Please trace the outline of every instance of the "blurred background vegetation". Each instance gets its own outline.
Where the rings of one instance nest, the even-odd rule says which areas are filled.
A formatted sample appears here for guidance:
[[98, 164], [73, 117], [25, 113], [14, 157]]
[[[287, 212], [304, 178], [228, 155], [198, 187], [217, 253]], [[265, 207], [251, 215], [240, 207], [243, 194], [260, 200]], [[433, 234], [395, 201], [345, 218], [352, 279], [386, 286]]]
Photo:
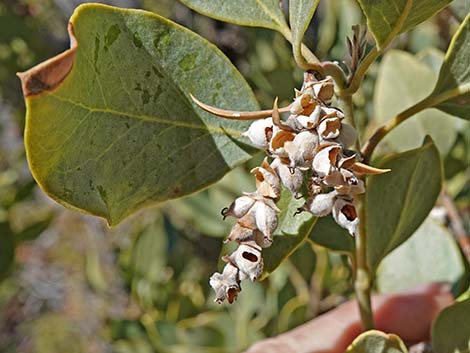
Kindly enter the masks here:
[[[326, 311], [351, 297], [352, 290], [347, 259], [309, 242], [305, 243], [263, 283], [243, 283], [243, 294], [233, 306], [216, 306], [207, 279], [219, 267], [220, 252], [228, 252], [221, 244], [231, 225], [229, 221], [223, 222], [219, 212], [239, 194], [254, 188], [254, 181], [247, 171], [259, 161], [254, 160], [228, 174], [221, 182], [197, 194], [142, 211], [111, 230], [102, 220], [66, 210], [50, 200], [38, 189], [29, 172], [22, 142], [25, 109], [16, 72], [24, 70], [66, 49], [68, 45], [66, 23], [74, 8], [85, 0], [1, 0], [0, 5], [0, 352], [70, 353], [239, 352], [255, 341], [287, 330]], [[212, 20], [196, 14], [174, 0], [115, 0], [101, 2], [122, 7], [143, 8], [166, 16], [206, 37], [224, 51], [246, 77], [263, 107], [270, 107], [275, 96], [287, 103], [293, 95], [293, 88], [301, 85], [302, 73], [293, 63], [289, 46], [279, 34], [264, 29], [244, 28]], [[363, 23], [362, 13], [353, 0], [323, 0], [308, 31], [306, 42], [323, 59], [347, 60], [345, 41], [353, 24]], [[470, 141], [469, 125], [457, 128], [449, 150], [444, 153], [446, 168], [446, 188], [468, 232], [470, 221], [469, 151]], [[458, 23], [460, 8], [456, 5], [402, 37], [394, 44], [396, 48], [420, 55], [431, 67], [440, 50], [444, 52]], [[380, 62], [372, 67], [362, 88], [354, 98], [363, 134], [374, 109], [374, 89]], [[437, 208], [434, 217], [451, 233], [458, 236], [446, 208]], [[331, 224], [326, 221], [316, 227], [313, 232], [330, 231]]]

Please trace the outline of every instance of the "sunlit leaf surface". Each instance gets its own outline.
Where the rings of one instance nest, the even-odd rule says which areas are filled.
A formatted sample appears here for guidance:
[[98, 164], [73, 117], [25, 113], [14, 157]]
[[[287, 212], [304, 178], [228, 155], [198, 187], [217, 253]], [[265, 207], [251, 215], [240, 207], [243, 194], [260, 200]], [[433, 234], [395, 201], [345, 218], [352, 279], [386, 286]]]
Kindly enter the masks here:
[[367, 237], [367, 256], [370, 268], [376, 268], [382, 258], [409, 238], [424, 220], [434, 205], [441, 189], [442, 175], [439, 152], [433, 142], [427, 137], [422, 147], [399, 154], [395, 154], [379, 163], [378, 167], [391, 169], [391, 172], [368, 178], [366, 192], [366, 213], [365, 226]]
[[358, 0], [367, 18], [367, 22], [369, 29], [375, 37], [378, 47], [381, 47], [400, 33], [408, 31], [420, 23], [431, 17], [452, 1], [450, 0]]
[[284, 33], [289, 31], [286, 21], [278, 0], [239, 0], [235, 1], [231, 0], [180, 0], [186, 5], [192, 9], [206, 16], [214, 18], [219, 20], [246, 26], [263, 27], [275, 30]]
[[236, 165], [248, 159], [252, 151], [239, 141], [246, 124], [235, 121], [228, 121], [209, 115], [192, 104], [188, 94], [193, 93], [208, 104], [240, 110], [255, 110], [257, 104], [248, 85], [224, 55], [212, 45], [192, 32], [152, 13], [136, 10], [126, 10], [94, 4], [78, 6], [71, 20], [71, 30], [77, 45], [67, 52], [21, 75], [27, 104], [26, 145], [31, 171], [42, 188], [54, 199], [66, 206], [106, 218], [110, 224], [117, 224], [126, 216], [143, 206], [188, 194], [214, 182]]
[[470, 13], [465, 19], [454, 36], [449, 47], [443, 64], [440, 71], [438, 81], [434, 90], [430, 95], [436, 102], [433, 106], [445, 112], [464, 119], [470, 119], [470, 70], [469, 66], [470, 48]]

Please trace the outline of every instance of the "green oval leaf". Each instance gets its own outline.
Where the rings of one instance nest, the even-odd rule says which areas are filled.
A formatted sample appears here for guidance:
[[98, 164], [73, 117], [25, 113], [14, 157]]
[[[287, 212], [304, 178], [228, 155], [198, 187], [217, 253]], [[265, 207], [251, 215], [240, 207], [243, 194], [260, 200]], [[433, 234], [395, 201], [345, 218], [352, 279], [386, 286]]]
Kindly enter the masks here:
[[65, 206], [106, 218], [111, 225], [117, 224], [129, 214], [146, 205], [186, 195], [215, 182], [236, 165], [248, 159], [253, 150], [237, 140], [246, 128], [245, 123], [220, 119], [204, 112], [192, 104], [189, 93], [212, 105], [241, 110], [256, 110], [258, 106], [248, 85], [239, 73], [219, 50], [196, 34], [176, 24], [149, 12], [121, 9], [95, 4], [79, 6], [71, 18], [72, 38], [78, 44], [65, 53], [22, 74], [23, 88], [26, 96], [27, 112], [25, 139], [27, 154], [31, 170], [36, 180], [47, 194]]
[[264, 279], [278, 267], [282, 262], [286, 258], [296, 250], [307, 237], [310, 233], [315, 224], [317, 218], [306, 212], [303, 212], [294, 216], [298, 208], [302, 206], [305, 201], [301, 199], [295, 199], [289, 191], [284, 190], [277, 205], [281, 212], [278, 219], [278, 226], [274, 234], [274, 241], [270, 248], [263, 249], [264, 271], [262, 278]]
[[195, 11], [212, 18], [223, 21], [245, 26], [262, 27], [278, 31], [284, 35], [290, 32], [278, 0], [209, 0], [179, 0], [183, 3]]
[[462, 276], [465, 270], [463, 260], [459, 249], [452, 236], [447, 229], [440, 225], [432, 218], [428, 217], [412, 236], [409, 240], [396, 249], [383, 260], [377, 270], [377, 285], [380, 291], [388, 293], [404, 291], [420, 284], [435, 282], [447, 282], [454, 283]]
[[431, 17], [449, 4], [453, 0], [358, 0], [359, 3], [367, 19], [367, 24], [375, 39], [378, 47], [381, 49], [389, 44], [392, 39], [399, 34], [407, 31]]
[[[374, 110], [376, 119], [379, 123], [384, 124], [399, 113], [427, 96], [437, 79], [437, 73], [411, 54], [397, 50], [390, 50], [385, 55], [380, 67], [374, 97]], [[449, 118], [458, 120], [438, 110], [424, 110], [402, 123], [385, 137], [384, 143], [394, 151], [401, 152], [418, 147], [426, 135], [431, 135], [442, 155], [446, 155], [452, 147], [457, 135], [455, 122], [449, 122]]]
[[377, 167], [391, 170], [391, 172], [381, 175], [371, 176], [367, 181], [365, 201], [366, 213], [365, 226], [367, 237], [367, 255], [369, 266], [375, 270], [382, 258], [409, 238], [424, 220], [434, 205], [441, 189], [442, 171], [439, 153], [431, 139], [426, 139], [422, 147], [402, 153], [393, 155], [379, 163]]
[[428, 98], [434, 107], [455, 116], [466, 119], [470, 119], [470, 72], [468, 63], [470, 59], [470, 15], [469, 13], [455, 34], [448, 49], [442, 66], [439, 74], [439, 78], [433, 91]]
[[318, 218], [313, 229], [309, 235], [308, 239], [314, 243], [324, 247], [330, 250], [350, 254], [354, 253], [355, 246], [354, 241], [348, 231], [341, 227], [336, 223], [331, 215], [324, 217]]
[[292, 44], [293, 48], [294, 56], [302, 58], [301, 47], [302, 49], [302, 41], [305, 33], [311, 21], [317, 7], [319, 3], [319, 0], [289, 0], [289, 13], [290, 25], [292, 33]]
[[369, 331], [365, 332], [358, 336], [347, 349], [345, 353], [407, 353], [408, 351], [405, 345], [398, 335], [390, 334], [386, 334], [380, 331], [374, 330]]
[[469, 344], [470, 340], [470, 299], [468, 299], [456, 303], [442, 311], [437, 318], [432, 329], [432, 343], [433, 351], [441, 353], [468, 352], [470, 348]]

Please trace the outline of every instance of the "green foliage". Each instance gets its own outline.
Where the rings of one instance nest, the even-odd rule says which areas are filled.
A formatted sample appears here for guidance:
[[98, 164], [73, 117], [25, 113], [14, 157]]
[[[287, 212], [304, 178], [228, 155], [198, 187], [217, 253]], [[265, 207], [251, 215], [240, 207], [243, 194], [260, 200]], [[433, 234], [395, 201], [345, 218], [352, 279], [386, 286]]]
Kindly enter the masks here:
[[348, 348], [345, 353], [407, 353], [408, 351], [405, 345], [401, 339], [397, 335], [391, 334], [386, 334], [380, 331], [375, 330], [371, 330], [363, 333], [354, 340], [353, 342]]
[[296, 57], [302, 57], [301, 48], [304, 35], [308, 27], [317, 7], [319, 3], [319, 0], [290, 0], [289, 3], [289, 12], [290, 24], [292, 32], [292, 43], [294, 55]]
[[470, 71], [467, 64], [470, 53], [470, 13], [462, 23], [453, 38], [449, 47], [443, 64], [439, 74], [439, 78], [433, 91], [429, 97], [433, 102], [435, 107], [445, 112], [464, 119], [470, 119]]
[[204, 15], [220, 20], [246, 26], [261, 27], [272, 29], [284, 34], [289, 33], [289, 29], [278, 0], [240, 0], [236, 1], [226, 0], [214, 0], [210, 1], [202, 0], [180, 0], [186, 5], [192, 9]]
[[[68, 320], [68, 318], [63, 315], [51, 313], [32, 323], [32, 329], [35, 333], [35, 339], [33, 343], [35, 352], [40, 353], [60, 353], [64, 351], [67, 351], [71, 353], [78, 353], [82, 352], [85, 343], [73, 326], [73, 323]], [[74, 341], [73, 345], [69, 344]]]
[[[352, 297], [361, 260], [368, 261], [363, 285], [376, 282], [379, 292], [395, 292], [432, 281], [451, 281], [460, 292], [468, 287], [468, 266], [451, 235], [452, 227], [443, 227], [428, 215], [436, 200], [442, 181], [440, 158], [444, 158], [446, 191], [454, 200], [468, 228], [468, 122], [450, 117], [469, 118], [469, 16], [456, 33], [445, 59], [436, 46], [443, 47], [454, 30], [452, 23], [443, 27], [444, 15], [399, 39], [396, 49], [389, 51], [378, 64], [366, 63], [371, 69], [352, 100], [359, 132], [368, 132], [398, 116], [408, 119], [390, 133], [376, 154], [381, 158], [373, 167], [392, 168], [390, 173], [368, 177], [364, 223], [367, 253], [330, 216], [316, 219], [307, 213], [293, 215], [304, 202], [284, 191], [277, 205], [282, 211], [272, 247], [262, 250], [265, 267], [262, 284], [243, 281], [240, 297], [232, 306], [215, 306], [208, 282], [219, 255], [235, 244], [223, 247], [219, 238], [227, 235], [234, 219], [223, 222], [219, 211], [244, 191], [253, 191], [253, 177], [246, 172], [259, 162], [254, 159], [221, 178], [235, 166], [250, 159], [254, 151], [240, 136], [249, 123], [219, 119], [198, 109], [189, 98], [190, 92], [207, 104], [235, 110], [255, 110], [259, 107], [250, 88], [224, 55], [203, 38], [158, 15], [89, 4], [78, 8], [71, 21], [78, 46], [67, 53], [74, 59], [72, 71], [62, 72], [50, 62], [25, 76], [28, 112], [26, 138], [30, 166], [40, 185], [54, 198], [69, 207], [104, 217], [113, 225], [143, 206], [177, 198], [155, 208], [143, 211], [111, 230], [92, 218], [50, 206], [36, 194], [32, 178], [24, 173], [24, 155], [4, 148], [4, 136], [22, 139], [0, 125], [0, 279], [14, 274], [0, 285], [0, 352], [17, 352], [17, 342], [30, 342], [37, 351], [70, 350], [83, 353], [106, 347], [120, 353], [239, 352], [257, 341], [292, 328]], [[185, 5], [209, 17], [246, 26], [273, 29], [241, 28], [204, 18], [172, 0], [118, 1], [114, 4], [150, 6], [219, 45], [245, 76], [262, 106], [270, 107], [274, 96], [280, 96], [281, 106], [287, 105], [302, 76], [282, 35], [292, 42], [295, 56], [302, 54], [302, 42], [315, 45], [317, 57], [338, 60], [345, 59], [351, 26], [360, 22], [362, 13], [355, 1], [343, 0], [319, 1], [290, 0], [290, 30], [278, 0], [181, 0]], [[0, 6], [0, 116], [6, 97], [8, 110], [16, 106], [10, 96], [20, 96], [10, 85], [12, 74], [58, 51], [65, 27], [54, 0], [13, 0]], [[425, 0], [359, 0], [377, 45], [369, 59], [380, 52], [393, 38], [431, 17], [451, 1]], [[440, 315], [433, 329], [434, 351], [442, 353], [468, 349], [468, 299], [449, 308]], [[408, 352], [399, 337], [371, 330], [358, 337], [348, 349], [349, 353], [391, 353]], [[468, 14], [466, 1], [454, 1], [446, 14], [463, 19]], [[31, 295], [37, 303], [41, 293], [41, 312], [31, 312]], [[21, 160], [20, 167], [10, 165], [13, 155]], [[23, 122], [17, 118], [14, 132], [21, 130]], [[417, 147], [427, 134], [433, 138]], [[322, 11], [311, 24], [314, 11]], [[347, 101], [338, 95], [338, 106]], [[83, 308], [84, 298], [93, 306]], [[345, 108], [346, 122], [352, 116]], [[380, 161], [383, 153], [393, 153]], [[400, 114], [414, 107], [409, 115]]]
[[355, 249], [354, 241], [348, 231], [338, 225], [331, 216], [319, 218], [316, 222], [315, 225], [308, 238], [310, 240], [314, 243], [333, 251], [350, 254], [354, 253], [354, 247]]
[[439, 153], [431, 139], [427, 138], [422, 147], [402, 153], [393, 155], [379, 163], [380, 168], [390, 168], [391, 172], [384, 174], [370, 177], [367, 181], [366, 200], [365, 228], [367, 236], [367, 258], [370, 267], [375, 270], [382, 258], [409, 238], [424, 220], [434, 205], [441, 189], [442, 175], [442, 170]]
[[470, 315], [470, 299], [466, 299], [456, 303], [442, 311], [437, 318], [432, 329], [432, 347], [435, 352], [446, 353], [452, 353], [459, 352], [463, 353], [468, 352], [470, 348], [469, 344], [470, 340], [470, 322], [468, 319]]
[[358, 0], [367, 18], [367, 22], [369, 29], [374, 36], [378, 47], [381, 49], [389, 44], [392, 39], [399, 34], [407, 31], [431, 17], [436, 13], [449, 4], [452, 0], [381, 0], [377, 1], [373, 0]]
[[[78, 47], [72, 70], [58, 88], [27, 97], [27, 115], [26, 145], [32, 172], [38, 182], [49, 195], [64, 205], [106, 218], [110, 224], [115, 225], [132, 212], [152, 202], [158, 202], [188, 194], [216, 181], [237, 164], [249, 158], [251, 151], [235, 141], [246, 124], [234, 121], [224, 121], [201, 111], [190, 103], [189, 93], [194, 92], [201, 99], [211, 104], [248, 110], [256, 109], [257, 104], [244, 80], [221, 52], [197, 35], [169, 21], [150, 13], [112, 8], [99, 5], [83, 5], [77, 9], [72, 19]], [[96, 82], [96, 91], [87, 89], [88, 82]], [[128, 48], [132, 48], [133, 55], [128, 55]], [[180, 45], [169, 45], [174, 42]]]
[[[386, 53], [381, 63], [375, 88], [374, 109], [375, 117], [378, 123], [384, 124], [399, 113], [427, 96], [437, 80], [437, 73], [415, 57], [405, 51], [391, 50]], [[440, 111], [428, 109], [417, 114], [393, 130], [384, 140], [388, 147], [395, 151], [401, 152], [418, 147], [426, 135], [431, 135], [442, 155], [446, 155], [454, 143], [457, 133], [454, 120], [449, 121], [450, 116]]]
[[458, 247], [449, 231], [434, 220], [429, 216], [411, 237], [411, 238], [383, 259], [377, 271], [377, 286], [380, 291], [390, 293], [404, 291], [419, 285], [434, 282], [444, 282], [455, 283], [464, 273], [464, 265], [462, 256]]
[[50, 216], [45, 219], [32, 224], [28, 226], [24, 229], [16, 234], [15, 235], [15, 241], [18, 242], [24, 241], [33, 240], [39, 236], [42, 232], [49, 228], [51, 222], [53, 218], [54, 217]]
[[14, 259], [14, 253], [15, 245], [14, 238], [8, 223], [0, 223], [0, 282], [7, 276], [13, 265]]
[[317, 218], [306, 212], [303, 212], [294, 216], [298, 208], [304, 204], [304, 200], [299, 200], [294, 198], [289, 191], [284, 190], [277, 205], [281, 211], [279, 217], [278, 226], [274, 234], [273, 243], [269, 248], [263, 250], [264, 268], [263, 278], [275, 270], [281, 263], [281, 262], [297, 249], [303, 241], [307, 238], [315, 224]]

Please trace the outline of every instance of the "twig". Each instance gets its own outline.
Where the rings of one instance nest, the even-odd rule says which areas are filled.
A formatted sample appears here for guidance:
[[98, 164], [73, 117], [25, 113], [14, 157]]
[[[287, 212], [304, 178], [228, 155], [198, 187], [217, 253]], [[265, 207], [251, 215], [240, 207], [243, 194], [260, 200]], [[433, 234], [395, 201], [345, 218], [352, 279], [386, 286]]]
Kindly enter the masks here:
[[369, 330], [375, 327], [371, 301], [371, 294], [372, 276], [367, 263], [367, 236], [365, 228], [365, 210], [366, 208], [364, 195], [358, 195], [356, 202], [358, 210], [360, 222], [358, 234], [355, 235], [356, 251], [356, 270], [354, 282], [354, 287], [362, 323], [364, 330]]
[[470, 236], [466, 233], [463, 221], [457, 208], [451, 197], [448, 194], [445, 189], [441, 193], [440, 198], [441, 204], [445, 209], [449, 219], [449, 224], [452, 231], [462, 251], [469, 262], [470, 262]]

